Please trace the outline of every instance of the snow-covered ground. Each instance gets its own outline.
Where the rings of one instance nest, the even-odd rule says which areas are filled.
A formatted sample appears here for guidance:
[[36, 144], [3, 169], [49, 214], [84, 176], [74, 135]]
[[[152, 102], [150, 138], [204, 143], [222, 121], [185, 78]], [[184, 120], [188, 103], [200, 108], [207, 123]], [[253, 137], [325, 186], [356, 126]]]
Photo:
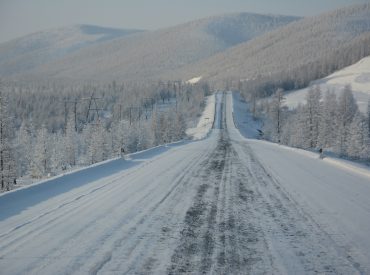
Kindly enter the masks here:
[[[346, 85], [350, 84], [353, 90], [355, 98], [359, 106], [360, 112], [367, 112], [367, 107], [368, 101], [370, 98], [370, 57], [365, 57], [357, 63], [345, 68], [330, 75], [322, 79], [312, 82], [311, 86], [320, 85], [323, 92], [329, 89], [337, 92], [341, 92]], [[309, 89], [310, 88], [306, 88], [289, 93], [286, 97], [286, 105], [291, 108], [296, 107], [300, 103], [305, 103], [305, 97]]]
[[[370, 179], [365, 175], [331, 163], [300, 151], [253, 139], [245, 139], [232, 122], [237, 120], [239, 129], [251, 127], [243, 114], [243, 103], [233, 100], [230, 92], [225, 97], [218, 93], [215, 98], [216, 112], [214, 126], [207, 138], [201, 140], [158, 147], [132, 156], [130, 160], [115, 160], [30, 187], [0, 195], [0, 274], [106, 274], [110, 273], [119, 274], [262, 274], [370, 274], [370, 240]], [[242, 133], [254, 133], [254, 130], [244, 129]]]
[[215, 110], [215, 94], [211, 94], [213, 95], [208, 96], [206, 100], [206, 105], [204, 110], [200, 118], [196, 127], [187, 129], [186, 134], [191, 138], [195, 140], [199, 140], [200, 139], [205, 138], [211, 129], [214, 122]]

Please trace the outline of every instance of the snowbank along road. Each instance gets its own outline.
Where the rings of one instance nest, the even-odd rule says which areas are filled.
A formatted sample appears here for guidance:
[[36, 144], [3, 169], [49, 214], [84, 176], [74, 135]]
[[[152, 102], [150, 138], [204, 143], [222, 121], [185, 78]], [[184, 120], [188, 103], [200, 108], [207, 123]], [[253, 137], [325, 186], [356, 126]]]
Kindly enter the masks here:
[[[38, 200], [27, 202], [26, 189], [0, 196], [0, 211], [5, 211], [0, 217], [0, 274], [184, 274], [370, 274], [369, 255], [369, 231], [362, 232], [369, 228], [370, 204], [362, 197], [351, 202], [361, 211], [356, 216], [363, 220], [363, 224], [354, 224], [352, 229], [335, 237], [335, 225], [322, 224], [309, 203], [299, 203], [300, 195], [290, 191], [289, 183], [281, 183], [272, 163], [267, 167], [256, 152], [264, 150], [270, 152], [269, 145], [253, 142], [244, 138], [235, 127], [232, 116], [232, 95], [219, 93], [216, 97], [216, 111], [214, 128], [207, 139], [171, 148], [166, 152], [144, 160], [134, 159], [138, 164], [102, 177], [87, 181], [63, 192], [52, 193], [53, 187], [45, 183], [39, 187], [47, 192]], [[331, 167], [351, 180], [363, 183], [363, 192], [370, 192], [369, 179]], [[15, 205], [28, 205], [15, 211], [4, 205], [11, 194]], [[285, 158], [283, 153], [298, 154], [294, 152], [280, 150], [278, 162], [296, 161], [295, 157]], [[357, 238], [365, 245], [344, 245], [353, 238]], [[306, 182], [317, 182], [315, 173], [307, 173]], [[326, 178], [329, 191], [331, 178]], [[302, 180], [295, 177], [296, 183]]]

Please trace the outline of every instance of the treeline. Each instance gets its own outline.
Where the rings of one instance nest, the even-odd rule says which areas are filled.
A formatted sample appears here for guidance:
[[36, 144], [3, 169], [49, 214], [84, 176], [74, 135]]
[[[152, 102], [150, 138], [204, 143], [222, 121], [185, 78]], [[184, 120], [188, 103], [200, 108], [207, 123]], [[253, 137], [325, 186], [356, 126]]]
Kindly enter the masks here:
[[284, 99], [283, 90], [279, 89], [270, 99], [265, 101], [259, 108], [259, 116], [264, 118], [265, 122], [263, 128], [264, 138], [294, 147], [317, 150], [322, 149], [328, 152], [332, 152], [342, 157], [346, 157], [357, 160], [370, 161], [370, 100], [369, 102], [367, 114], [363, 114], [359, 111], [350, 86], [346, 86], [341, 94], [337, 97], [335, 92], [327, 91], [323, 94], [319, 86], [316, 86], [308, 91], [306, 98], [306, 103], [298, 106], [293, 111], [284, 106]]
[[[280, 67], [276, 72], [266, 74], [266, 73], [257, 74], [255, 77], [246, 81], [239, 81], [238, 90], [250, 93], [254, 93], [261, 98], [272, 95], [277, 89], [281, 88], [286, 91], [304, 88], [308, 86], [310, 82], [327, 76], [336, 71], [353, 64], [365, 57], [370, 55], [370, 33], [365, 33], [344, 43], [340, 43], [333, 48], [329, 48], [325, 51], [321, 50], [314, 55], [310, 57], [308, 62], [302, 62], [298, 61], [298, 57], [306, 61], [307, 56], [303, 56], [297, 57], [297, 61], [293, 64]], [[271, 64], [271, 62], [266, 61], [267, 64]]]
[[129, 153], [178, 140], [184, 138], [186, 128], [194, 125], [204, 106], [204, 97], [208, 95], [210, 91], [207, 83], [200, 83], [196, 85], [190, 85], [178, 81], [174, 82], [160, 82], [125, 84], [110, 83], [109, 85], [67, 86], [52, 84], [21, 86], [10, 83], [2, 86], [1, 117], [1, 125], [4, 136], [1, 140], [1, 163], [7, 164], [1, 170], [2, 183], [1, 190], [9, 190], [13, 188], [17, 178], [23, 177], [42, 178], [60, 173], [71, 168], [88, 165], [114, 157], [120, 156], [122, 148], [125, 153]]

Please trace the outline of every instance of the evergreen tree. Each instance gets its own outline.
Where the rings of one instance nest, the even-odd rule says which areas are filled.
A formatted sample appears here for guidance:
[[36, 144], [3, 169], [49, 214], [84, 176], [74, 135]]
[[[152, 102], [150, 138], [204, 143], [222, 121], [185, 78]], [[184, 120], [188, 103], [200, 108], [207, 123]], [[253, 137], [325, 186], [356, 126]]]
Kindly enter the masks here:
[[31, 167], [32, 171], [32, 176], [35, 178], [41, 178], [46, 175], [50, 172], [51, 164], [50, 162], [51, 158], [51, 148], [49, 139], [49, 135], [44, 125], [37, 132], [33, 155]]

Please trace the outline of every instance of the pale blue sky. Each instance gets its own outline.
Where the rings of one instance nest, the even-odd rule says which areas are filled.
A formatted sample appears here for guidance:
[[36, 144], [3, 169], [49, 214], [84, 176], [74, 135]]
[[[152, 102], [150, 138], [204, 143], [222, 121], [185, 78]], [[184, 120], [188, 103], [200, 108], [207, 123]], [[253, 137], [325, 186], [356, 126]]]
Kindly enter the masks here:
[[0, 42], [41, 30], [75, 24], [92, 24], [110, 27], [127, 28], [157, 29], [212, 15], [242, 11], [260, 13], [307, 16], [320, 13], [325, 11], [352, 4], [369, 2], [370, 0], [0, 0]]

